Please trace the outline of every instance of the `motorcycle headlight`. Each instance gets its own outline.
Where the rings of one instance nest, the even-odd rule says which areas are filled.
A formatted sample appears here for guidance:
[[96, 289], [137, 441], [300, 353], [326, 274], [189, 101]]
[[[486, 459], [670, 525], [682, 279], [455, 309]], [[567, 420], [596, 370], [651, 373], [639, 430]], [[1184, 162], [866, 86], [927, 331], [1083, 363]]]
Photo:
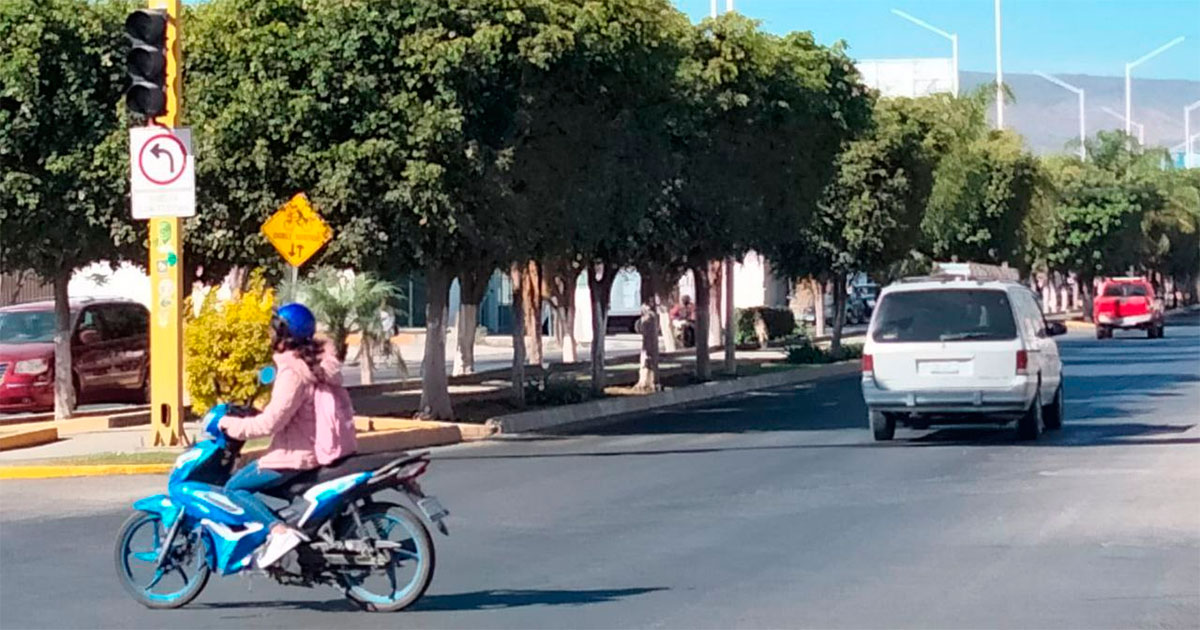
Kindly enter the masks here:
[[14, 371], [16, 374], [29, 375], [38, 375], [46, 372], [49, 368], [50, 362], [45, 359], [38, 358], [19, 361], [14, 365]]

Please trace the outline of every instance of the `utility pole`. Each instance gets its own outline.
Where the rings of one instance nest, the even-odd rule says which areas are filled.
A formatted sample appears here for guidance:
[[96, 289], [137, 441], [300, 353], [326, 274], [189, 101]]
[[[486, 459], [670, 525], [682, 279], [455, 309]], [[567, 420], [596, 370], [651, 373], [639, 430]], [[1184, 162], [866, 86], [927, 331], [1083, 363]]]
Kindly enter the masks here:
[[[148, 267], [151, 283], [150, 354], [148, 377], [150, 381], [151, 427], [150, 444], [154, 446], [179, 446], [188, 443], [183, 428], [183, 366], [182, 303], [190, 287], [183, 287], [183, 219], [177, 216], [154, 216], [149, 219], [150, 242]], [[182, 0], [148, 0], [148, 10], [135, 11], [126, 21], [126, 31], [132, 45], [128, 60], [132, 83], [126, 97], [127, 108], [151, 118], [154, 126], [170, 130], [180, 127], [182, 99]]]
[[1081, 161], [1086, 161], [1086, 149], [1085, 142], [1086, 138], [1085, 117], [1085, 91], [1051, 75], [1038, 71], [1035, 74], [1057, 85], [1074, 93], [1078, 96], [1079, 118], [1079, 152]]
[[994, 0], [995, 36], [996, 60], [996, 77], [997, 129], [1004, 129], [1004, 102], [1002, 56], [1001, 19], [1001, 0]]
[[892, 9], [892, 13], [919, 26], [950, 40], [952, 49], [952, 69], [953, 73], [952, 82], [952, 91], [956, 98], [959, 94], [959, 66], [958, 35], [955, 33], [950, 33], [934, 26], [901, 10], [896, 9]]
[[1185, 140], [1184, 157], [1184, 168], [1191, 168], [1192, 164], [1192, 138], [1190, 122], [1190, 114], [1193, 109], [1200, 108], [1200, 100], [1184, 107]]
[[1132, 110], [1132, 84], [1131, 77], [1132, 69], [1137, 66], [1164, 52], [1168, 49], [1184, 41], [1185, 36], [1180, 36], [1176, 38], [1134, 61], [1125, 64], [1125, 119], [1126, 123], [1125, 132], [1127, 136], [1131, 134]]

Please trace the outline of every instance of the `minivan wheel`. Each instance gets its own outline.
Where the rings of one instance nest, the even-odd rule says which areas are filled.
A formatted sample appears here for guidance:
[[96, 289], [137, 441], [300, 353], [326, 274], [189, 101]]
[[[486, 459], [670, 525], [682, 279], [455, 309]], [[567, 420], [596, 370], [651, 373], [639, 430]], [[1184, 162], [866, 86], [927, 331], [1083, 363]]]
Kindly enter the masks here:
[[1056, 390], [1053, 401], [1042, 410], [1044, 426], [1046, 430], [1056, 430], [1062, 427], [1064, 412], [1063, 390], [1061, 383]]
[[1042, 431], [1044, 426], [1042, 400], [1040, 390], [1035, 396], [1030, 406], [1018, 421], [1017, 426], [1017, 432], [1019, 440], [1036, 440]]
[[889, 441], [893, 439], [896, 426], [895, 415], [879, 411], [871, 410], [869, 413], [870, 424], [876, 441]]

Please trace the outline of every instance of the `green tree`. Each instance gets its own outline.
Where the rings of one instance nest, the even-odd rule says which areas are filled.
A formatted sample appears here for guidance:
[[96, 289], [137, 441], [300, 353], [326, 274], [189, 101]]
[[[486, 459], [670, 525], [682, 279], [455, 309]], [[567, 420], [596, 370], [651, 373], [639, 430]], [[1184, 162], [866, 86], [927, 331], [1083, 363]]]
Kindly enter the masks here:
[[391, 331], [384, 328], [382, 316], [392, 312], [390, 304], [398, 294], [397, 286], [368, 272], [348, 274], [326, 267], [320, 269], [302, 285], [299, 296], [313, 311], [323, 326], [340, 360], [346, 360], [349, 335], [356, 334], [360, 335], [359, 356], [363, 384], [372, 384], [374, 371], [373, 354], [377, 352], [387, 355], [392, 353]]
[[1075, 157], [1058, 156], [1046, 161], [1048, 215], [1040, 219], [1043, 237], [1035, 239], [1040, 257], [1050, 269], [1078, 274], [1084, 298], [1085, 316], [1090, 318], [1093, 281], [1101, 276], [1122, 274], [1145, 264], [1146, 238], [1143, 224], [1149, 216], [1162, 210], [1167, 202], [1160, 184], [1162, 176], [1157, 153], [1144, 153], [1121, 132], [1101, 132], [1087, 143], [1090, 161], [1084, 162]]
[[680, 259], [691, 267], [697, 284], [697, 376], [709, 378], [708, 339], [711, 288], [717, 278], [714, 262], [754, 249], [776, 259], [794, 243], [834, 173], [834, 160], [843, 142], [868, 125], [871, 101], [842, 45], [821, 48], [807, 32], [778, 37], [761, 32], [753, 21], [733, 13], [716, 20], [707, 20], [695, 29], [692, 55], [681, 73], [685, 85], [677, 122], [680, 171], [671, 218], [686, 246]]
[[877, 272], [909, 256], [920, 244], [922, 220], [933, 184], [933, 173], [938, 158], [927, 146], [934, 124], [921, 116], [912, 99], [883, 99], [875, 105], [872, 127], [863, 137], [847, 142], [836, 160], [837, 174], [827, 187], [806, 232], [809, 255], [819, 277], [829, 276], [833, 283], [834, 311], [831, 350], [835, 355], [839, 353], [844, 322], [847, 278], [857, 271]]
[[81, 0], [7, 0], [0, 4], [0, 147], [0, 272], [32, 271], [53, 282], [57, 328], [55, 340], [55, 417], [67, 417], [75, 407], [71, 368], [71, 320], [67, 287], [73, 269], [101, 260], [114, 261], [139, 257], [144, 231], [131, 221], [127, 204], [127, 138], [122, 105], [125, 44], [122, 23], [132, 5], [116, 0], [94, 3]]

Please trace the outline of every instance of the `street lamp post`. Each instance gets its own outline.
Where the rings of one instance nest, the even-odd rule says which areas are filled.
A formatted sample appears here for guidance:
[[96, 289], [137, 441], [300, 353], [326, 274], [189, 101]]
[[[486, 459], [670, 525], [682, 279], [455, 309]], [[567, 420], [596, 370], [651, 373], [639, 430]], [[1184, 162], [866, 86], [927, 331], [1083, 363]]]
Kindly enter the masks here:
[[715, 19], [718, 15], [718, 0], [710, 0], [710, 16]]
[[1200, 100], [1184, 107], [1185, 140], [1184, 156], [1184, 164], [1185, 168], [1191, 168], [1192, 143], [1193, 138], [1191, 134], [1190, 117], [1190, 113], [1192, 109], [1200, 108]]
[[[1126, 129], [1130, 129], [1135, 126], [1138, 130], [1138, 141], [1140, 145], [1145, 146], [1145, 138], [1144, 134], [1145, 128], [1144, 124], [1129, 120], [1118, 112], [1107, 107], [1102, 107], [1101, 110], [1106, 113], [1126, 123]], [[1130, 135], [1129, 131], [1126, 135]]]
[[1158, 55], [1185, 40], [1185, 36], [1180, 36], [1176, 38], [1134, 61], [1125, 64], [1125, 108], [1126, 134], [1129, 135], [1131, 131], [1132, 114], [1131, 73], [1132, 69]]
[[1086, 137], [1085, 114], [1085, 94], [1084, 90], [1055, 77], [1039, 71], [1038, 70], [1035, 74], [1070, 91], [1075, 93], [1078, 97], [1079, 117], [1079, 140], [1080, 144], [1079, 151], [1081, 161], [1086, 161], [1086, 148], [1085, 143]]
[[956, 97], [959, 93], [959, 68], [958, 37], [956, 33], [951, 33], [935, 27], [930, 24], [903, 11], [896, 9], [892, 9], [892, 13], [915, 24], [950, 40], [952, 47], [952, 66], [953, 70], [952, 85], [952, 92]]
[[1004, 129], [1004, 103], [1003, 82], [1002, 59], [1001, 20], [1001, 0], [994, 0], [995, 41], [996, 53], [996, 91], [997, 113], [997, 129]]

